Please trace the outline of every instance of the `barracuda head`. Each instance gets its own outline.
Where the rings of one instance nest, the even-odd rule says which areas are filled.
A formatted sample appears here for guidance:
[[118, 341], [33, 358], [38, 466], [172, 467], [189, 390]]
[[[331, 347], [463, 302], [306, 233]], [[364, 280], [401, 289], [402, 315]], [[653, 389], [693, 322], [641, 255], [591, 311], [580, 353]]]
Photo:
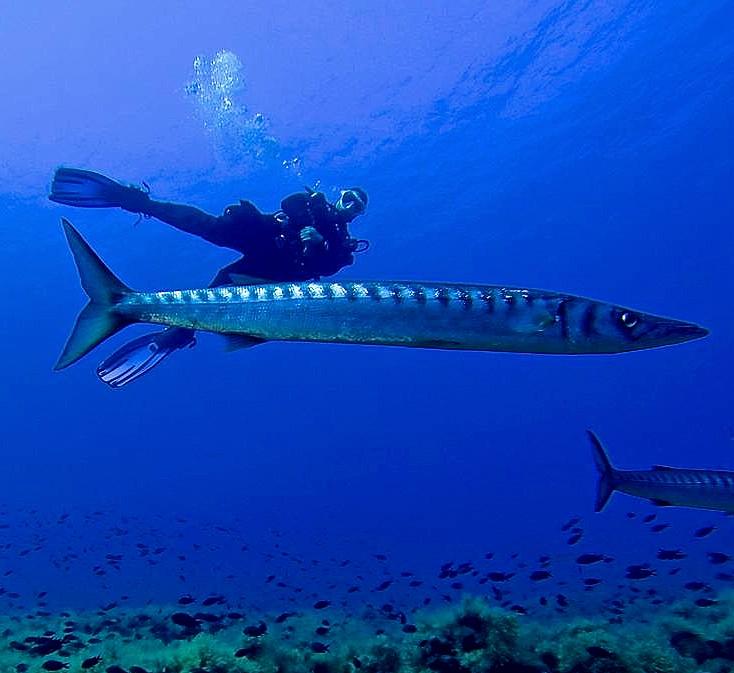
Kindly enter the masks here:
[[601, 340], [616, 344], [615, 351], [628, 351], [646, 349], [676, 344], [698, 339], [708, 335], [708, 330], [695, 324], [627, 309], [622, 307], [610, 306], [608, 311], [602, 311], [599, 321], [599, 332], [603, 335]]

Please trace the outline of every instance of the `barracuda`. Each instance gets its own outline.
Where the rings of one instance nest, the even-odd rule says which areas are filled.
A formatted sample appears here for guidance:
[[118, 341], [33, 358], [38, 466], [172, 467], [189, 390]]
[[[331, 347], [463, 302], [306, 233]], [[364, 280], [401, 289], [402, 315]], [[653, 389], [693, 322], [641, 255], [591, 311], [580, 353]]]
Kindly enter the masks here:
[[656, 465], [650, 470], [620, 470], [613, 467], [598, 437], [593, 432], [587, 431], [592, 444], [594, 460], [599, 474], [595, 511], [599, 512], [603, 510], [612, 494], [617, 491], [649, 500], [654, 504], [661, 506], [674, 506], [704, 509], [734, 513], [734, 472], [721, 470], [687, 469]]
[[60, 370], [74, 363], [111, 335], [133, 323], [150, 323], [208, 331], [229, 336], [237, 346], [247, 346], [269, 341], [303, 341], [550, 354], [618, 353], [679, 343], [706, 336], [707, 330], [690, 323], [655, 316], [613, 305], [567, 294], [510, 287], [444, 283], [393, 282], [334, 282], [284, 283], [152, 292], [134, 292], [117, 279], [68, 221], [61, 220], [85, 290], [91, 300], [82, 311], [55, 368]]

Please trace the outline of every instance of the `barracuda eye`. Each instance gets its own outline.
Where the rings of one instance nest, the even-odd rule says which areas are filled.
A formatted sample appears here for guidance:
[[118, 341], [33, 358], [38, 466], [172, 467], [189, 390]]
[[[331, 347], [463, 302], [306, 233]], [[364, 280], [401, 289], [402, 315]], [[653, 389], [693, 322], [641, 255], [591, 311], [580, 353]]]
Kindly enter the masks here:
[[625, 327], [629, 329], [633, 328], [638, 324], [639, 320], [638, 316], [631, 312], [627, 311], [620, 314], [619, 320], [621, 324]]

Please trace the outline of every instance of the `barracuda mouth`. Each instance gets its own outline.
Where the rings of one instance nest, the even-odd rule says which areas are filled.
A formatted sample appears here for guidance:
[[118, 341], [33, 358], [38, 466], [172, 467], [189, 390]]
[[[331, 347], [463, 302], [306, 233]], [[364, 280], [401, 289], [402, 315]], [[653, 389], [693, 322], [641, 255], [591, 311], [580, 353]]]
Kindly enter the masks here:
[[682, 343], [698, 339], [705, 337], [709, 334], [709, 330], [693, 323], [689, 323], [670, 319], [656, 319], [651, 325], [648, 331], [641, 337], [640, 342], [647, 343], [651, 342], [661, 346]]

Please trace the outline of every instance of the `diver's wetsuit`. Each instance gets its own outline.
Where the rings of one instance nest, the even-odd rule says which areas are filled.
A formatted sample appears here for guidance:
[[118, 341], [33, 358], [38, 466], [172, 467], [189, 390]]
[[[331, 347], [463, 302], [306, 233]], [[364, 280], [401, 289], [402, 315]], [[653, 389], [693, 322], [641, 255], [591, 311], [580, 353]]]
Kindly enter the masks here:
[[[280, 213], [262, 214], [252, 203], [245, 201], [227, 208], [221, 216], [214, 216], [190, 206], [151, 200], [145, 202], [141, 210], [136, 207], [123, 208], [154, 217], [178, 229], [195, 235], [218, 246], [230, 248], [244, 254], [241, 258], [220, 270], [211, 285], [238, 284], [230, 278], [231, 274], [246, 276], [267, 281], [302, 281], [332, 275], [353, 262], [357, 240], [352, 238], [347, 229], [348, 219], [326, 200], [324, 194], [303, 192], [290, 195], [283, 199]], [[312, 246], [305, 246], [299, 235], [304, 227], [312, 227], [324, 238]]]

